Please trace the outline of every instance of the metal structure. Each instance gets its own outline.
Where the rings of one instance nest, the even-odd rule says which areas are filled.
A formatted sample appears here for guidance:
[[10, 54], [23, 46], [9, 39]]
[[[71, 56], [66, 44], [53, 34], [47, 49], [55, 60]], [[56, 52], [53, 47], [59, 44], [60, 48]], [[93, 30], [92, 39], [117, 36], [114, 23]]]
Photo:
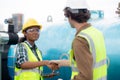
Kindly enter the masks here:
[[[21, 30], [22, 26], [22, 21], [23, 23], [22, 18], [23, 20], [23, 15], [21, 14], [13, 14], [12, 17], [13, 18], [5, 19], [5, 23], [9, 24], [8, 25], [8, 31], [7, 32], [3, 30], [1, 31], [0, 32], [0, 80], [6, 80], [2, 78], [2, 53], [6, 52], [5, 51], [4, 49], [5, 45], [9, 45], [10, 46], [12, 44], [17, 44], [21, 39], [22, 38], [24, 37], [18, 34], [17, 33]], [[0, 25], [0, 29], [1, 27], [3, 29], [4, 26]], [[5, 66], [7, 66], [6, 64]]]
[[[2, 44], [0, 44], [0, 76], [2, 73], [2, 53], [4, 49], [3, 50], [4, 45]], [[0, 80], [2, 80], [2, 76], [1, 75]]]
[[120, 3], [119, 1], [117, 11], [116, 12], [119, 16], [120, 18]]

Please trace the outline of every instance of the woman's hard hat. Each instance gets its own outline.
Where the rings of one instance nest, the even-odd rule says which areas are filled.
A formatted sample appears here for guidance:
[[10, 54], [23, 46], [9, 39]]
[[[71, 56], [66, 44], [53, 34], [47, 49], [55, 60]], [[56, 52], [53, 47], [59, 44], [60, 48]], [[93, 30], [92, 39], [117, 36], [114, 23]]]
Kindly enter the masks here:
[[66, 6], [64, 7], [70, 7], [72, 9], [88, 9], [89, 8], [87, 3], [86, 0], [67, 0]]
[[23, 25], [22, 30], [22, 34], [24, 30], [25, 31], [28, 27], [29, 28], [33, 26], [38, 26], [40, 30], [42, 27], [42, 25], [38, 24], [38, 23], [35, 19], [31, 18], [29, 19], [28, 19], [26, 23]]

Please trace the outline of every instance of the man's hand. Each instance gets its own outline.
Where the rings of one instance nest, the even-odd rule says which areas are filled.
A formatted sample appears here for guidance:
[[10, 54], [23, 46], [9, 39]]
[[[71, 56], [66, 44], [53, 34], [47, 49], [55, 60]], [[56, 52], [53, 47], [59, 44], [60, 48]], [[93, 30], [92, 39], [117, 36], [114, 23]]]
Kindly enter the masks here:
[[59, 67], [64, 66], [70, 66], [70, 61], [68, 60], [51, 60], [50, 63], [54, 63], [58, 64]]
[[59, 69], [59, 67], [57, 63], [51, 62], [47, 65], [51, 70], [55, 70]]

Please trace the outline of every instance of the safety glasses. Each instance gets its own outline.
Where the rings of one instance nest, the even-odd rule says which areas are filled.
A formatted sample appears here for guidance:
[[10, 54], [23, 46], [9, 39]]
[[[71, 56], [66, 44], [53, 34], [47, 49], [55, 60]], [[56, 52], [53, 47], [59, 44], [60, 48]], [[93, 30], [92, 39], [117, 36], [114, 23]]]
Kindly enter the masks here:
[[29, 32], [40, 32], [40, 29], [38, 28], [30, 28], [26, 30], [27, 34]]

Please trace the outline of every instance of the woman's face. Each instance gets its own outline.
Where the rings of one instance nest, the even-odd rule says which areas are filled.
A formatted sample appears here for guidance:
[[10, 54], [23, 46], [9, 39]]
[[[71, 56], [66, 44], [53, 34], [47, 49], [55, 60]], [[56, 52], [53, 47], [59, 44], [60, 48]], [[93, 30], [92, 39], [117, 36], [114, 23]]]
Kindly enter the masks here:
[[25, 36], [27, 40], [31, 41], [35, 41], [39, 38], [40, 30], [38, 27], [31, 27], [27, 29], [24, 33]]

